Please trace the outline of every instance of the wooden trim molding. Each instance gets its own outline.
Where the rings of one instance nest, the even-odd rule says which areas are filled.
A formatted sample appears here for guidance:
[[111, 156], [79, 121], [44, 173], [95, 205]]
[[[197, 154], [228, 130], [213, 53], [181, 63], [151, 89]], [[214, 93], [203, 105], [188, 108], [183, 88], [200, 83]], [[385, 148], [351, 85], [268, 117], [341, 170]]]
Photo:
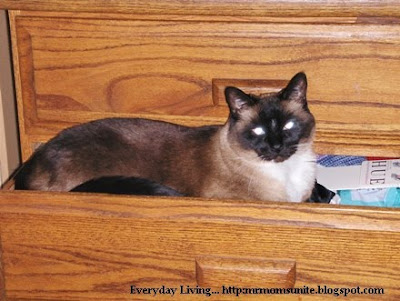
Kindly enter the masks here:
[[5, 274], [4, 269], [3, 256], [2, 241], [1, 232], [0, 235], [0, 301], [4, 301], [8, 300], [6, 298], [5, 279]]
[[184, 5], [181, 1], [167, 0], [149, 0], [145, 1], [135, 0], [124, 1], [90, 0], [83, 1], [71, 0], [49, 0], [45, 1], [31, 0], [5, 0], [0, 2], [0, 9], [15, 10], [71, 11], [78, 12], [119, 13], [152, 14], [202, 15], [217, 15], [246, 17], [253, 16], [294, 16], [298, 17], [315, 16], [324, 16], [335, 17], [340, 16], [355, 17], [372, 16], [387, 17], [400, 16], [400, 2], [395, 0], [370, 0], [366, 1], [352, 0], [345, 1], [337, 0], [309, 0], [305, 1], [293, 0], [254, 0], [250, 1], [232, 0], [201, 0], [187, 1]]

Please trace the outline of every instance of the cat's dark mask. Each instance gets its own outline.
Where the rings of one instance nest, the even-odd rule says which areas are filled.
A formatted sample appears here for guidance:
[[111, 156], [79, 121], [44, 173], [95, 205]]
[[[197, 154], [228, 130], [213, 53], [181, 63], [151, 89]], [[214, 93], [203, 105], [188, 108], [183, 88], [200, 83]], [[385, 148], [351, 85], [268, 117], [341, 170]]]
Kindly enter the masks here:
[[258, 157], [263, 160], [281, 162], [287, 159], [296, 152], [300, 144], [311, 143], [315, 124], [314, 118], [308, 109], [306, 96], [307, 88], [307, 81], [305, 73], [297, 73], [290, 81], [286, 87], [279, 92], [275, 93], [257, 96], [247, 94], [235, 87], [226, 87], [225, 92], [226, 100], [230, 110], [230, 114], [228, 122], [230, 127], [229, 136], [233, 139], [237, 139], [241, 147], [248, 150], [254, 150]]

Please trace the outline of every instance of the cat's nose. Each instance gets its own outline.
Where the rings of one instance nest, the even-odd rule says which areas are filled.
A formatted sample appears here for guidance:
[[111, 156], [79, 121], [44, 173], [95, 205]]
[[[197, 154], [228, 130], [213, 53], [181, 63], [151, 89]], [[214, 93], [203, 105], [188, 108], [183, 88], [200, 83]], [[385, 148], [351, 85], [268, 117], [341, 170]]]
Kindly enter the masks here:
[[280, 143], [276, 143], [272, 144], [272, 147], [274, 151], [280, 151], [282, 148], [282, 144]]

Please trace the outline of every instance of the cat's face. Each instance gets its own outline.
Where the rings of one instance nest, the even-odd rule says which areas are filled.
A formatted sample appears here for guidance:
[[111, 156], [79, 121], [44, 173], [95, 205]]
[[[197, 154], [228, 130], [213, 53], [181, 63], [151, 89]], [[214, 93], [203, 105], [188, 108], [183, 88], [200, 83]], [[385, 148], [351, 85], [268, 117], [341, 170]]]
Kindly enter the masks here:
[[286, 87], [278, 93], [258, 96], [248, 95], [236, 88], [232, 87], [227, 87], [225, 91], [226, 99], [230, 109], [229, 126], [229, 139], [234, 139], [239, 143], [235, 143], [244, 150], [253, 152], [262, 160], [278, 162], [285, 161], [293, 155], [301, 144], [312, 143], [313, 136], [315, 125], [315, 121], [313, 116], [308, 109], [306, 97], [307, 83], [306, 77], [304, 73], [299, 73], [294, 76]]

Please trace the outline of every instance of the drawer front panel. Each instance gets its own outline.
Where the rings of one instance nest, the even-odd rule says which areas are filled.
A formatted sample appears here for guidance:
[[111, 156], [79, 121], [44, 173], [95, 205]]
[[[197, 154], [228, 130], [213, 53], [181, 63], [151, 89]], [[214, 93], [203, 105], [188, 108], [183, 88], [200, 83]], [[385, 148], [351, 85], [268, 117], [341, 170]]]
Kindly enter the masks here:
[[[240, 276], [244, 287], [248, 287], [252, 276], [257, 287], [271, 287], [271, 281], [283, 287], [307, 287], [352, 288], [384, 288], [384, 300], [398, 300], [400, 292], [399, 212], [394, 210], [331, 208], [324, 206], [246, 202], [203, 201], [192, 199], [142, 199], [130, 197], [110, 197], [58, 194], [15, 192], [3, 192], [0, 196], [0, 222], [3, 266], [8, 300], [28, 299], [33, 300], [136, 300], [141, 298], [130, 294], [131, 285], [141, 288], [167, 286], [174, 287], [203, 285], [207, 287], [241, 285]], [[382, 295], [352, 295], [351, 300], [382, 300]], [[224, 267], [246, 270], [235, 278], [223, 271]], [[326, 295], [306, 295], [301, 295], [301, 300], [326, 300]], [[210, 300], [232, 300], [234, 296], [222, 294]], [[176, 294], [177, 300], [189, 300], [186, 294]], [[259, 275], [265, 270], [269, 271], [264, 283]], [[288, 295], [289, 300], [298, 300], [299, 295]], [[204, 295], [198, 294], [194, 300], [205, 300]], [[275, 300], [282, 300], [282, 295], [275, 295]], [[151, 295], [142, 299], [153, 299]], [[275, 273], [280, 270], [280, 276]]]
[[227, 85], [230, 79], [288, 80], [298, 71], [305, 70], [310, 80], [309, 92], [310, 106], [318, 121], [318, 148], [336, 153], [365, 153], [400, 156], [399, 87], [397, 81], [400, 70], [400, 27], [396, 25], [336, 24], [306, 24], [198, 21], [123, 20], [79, 18], [79, 14], [74, 18], [37, 17], [15, 14], [12, 22], [16, 39], [20, 95], [20, 109], [23, 120], [22, 138], [31, 143], [46, 139], [68, 125], [107, 116], [138, 116], [169, 120], [190, 125], [224, 122], [228, 113], [225, 102], [212, 97], [212, 80], [224, 79]]

